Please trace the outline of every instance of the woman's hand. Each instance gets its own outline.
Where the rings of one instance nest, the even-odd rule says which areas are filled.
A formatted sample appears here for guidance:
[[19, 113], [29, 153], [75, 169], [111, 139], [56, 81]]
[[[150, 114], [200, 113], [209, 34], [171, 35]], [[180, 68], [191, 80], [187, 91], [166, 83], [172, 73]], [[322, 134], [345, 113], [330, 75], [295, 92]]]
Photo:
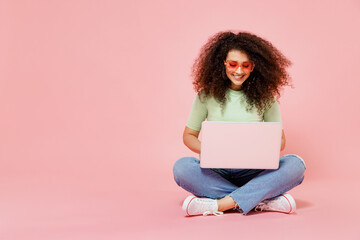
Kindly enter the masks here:
[[283, 129], [282, 131], [281, 146], [281, 151], [284, 150], [286, 142], [284, 131]]
[[186, 126], [183, 135], [183, 141], [186, 146], [192, 151], [196, 153], [200, 154], [201, 148], [201, 143], [198, 138], [200, 131], [196, 131], [187, 127]]

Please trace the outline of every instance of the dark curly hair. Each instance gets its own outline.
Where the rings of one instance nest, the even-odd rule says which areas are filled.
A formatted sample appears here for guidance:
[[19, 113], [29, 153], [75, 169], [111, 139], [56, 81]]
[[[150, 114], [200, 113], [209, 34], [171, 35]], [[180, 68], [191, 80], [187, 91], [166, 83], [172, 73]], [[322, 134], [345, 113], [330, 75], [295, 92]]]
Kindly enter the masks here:
[[220, 102], [222, 106], [226, 103], [226, 92], [231, 85], [231, 81], [227, 78], [224, 62], [229, 51], [233, 49], [246, 53], [249, 58], [255, 65], [254, 69], [247, 80], [243, 83], [241, 89], [244, 93], [247, 99], [249, 106], [247, 110], [250, 111], [255, 105], [260, 115], [274, 100], [274, 96], [278, 98], [280, 95], [280, 89], [286, 85], [290, 85], [290, 76], [285, 69], [291, 65], [291, 61], [286, 58], [283, 54], [268, 41], [248, 32], [240, 32], [236, 34], [231, 31], [218, 33], [209, 39], [208, 41], [201, 49], [199, 57], [196, 59], [192, 68], [192, 73], [194, 88], [200, 97], [202, 92], [207, 97], [214, 97]]

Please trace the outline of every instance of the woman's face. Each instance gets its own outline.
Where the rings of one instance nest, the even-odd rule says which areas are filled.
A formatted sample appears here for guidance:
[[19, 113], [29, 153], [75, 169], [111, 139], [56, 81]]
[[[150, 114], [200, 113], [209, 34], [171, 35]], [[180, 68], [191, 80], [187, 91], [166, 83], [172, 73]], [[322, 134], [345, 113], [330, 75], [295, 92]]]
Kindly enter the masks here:
[[224, 63], [226, 70], [226, 74], [230, 81], [231, 81], [231, 85], [230, 88], [234, 90], [240, 90], [242, 85], [250, 75], [254, 67], [254, 65], [250, 60], [246, 53], [240, 51], [240, 50], [233, 49], [228, 52], [226, 59]]

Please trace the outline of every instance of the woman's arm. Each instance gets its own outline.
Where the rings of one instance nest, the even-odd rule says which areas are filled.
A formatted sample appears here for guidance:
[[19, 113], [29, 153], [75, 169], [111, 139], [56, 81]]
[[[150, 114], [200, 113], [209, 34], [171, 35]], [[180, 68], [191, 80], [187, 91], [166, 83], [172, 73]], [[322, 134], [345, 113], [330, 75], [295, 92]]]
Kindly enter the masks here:
[[201, 147], [201, 143], [198, 138], [200, 131], [196, 131], [187, 127], [186, 126], [183, 135], [183, 141], [186, 146], [191, 150], [196, 153], [200, 154]]
[[285, 133], [284, 135], [284, 130], [282, 130], [281, 146], [281, 151], [284, 150], [286, 142]]

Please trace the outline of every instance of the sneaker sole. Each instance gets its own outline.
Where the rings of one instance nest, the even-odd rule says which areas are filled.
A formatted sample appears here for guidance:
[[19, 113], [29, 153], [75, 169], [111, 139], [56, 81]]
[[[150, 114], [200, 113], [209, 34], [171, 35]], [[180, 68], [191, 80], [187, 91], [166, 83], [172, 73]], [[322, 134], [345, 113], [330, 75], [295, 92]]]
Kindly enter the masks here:
[[184, 201], [182, 206], [182, 210], [186, 213], [187, 216], [191, 216], [188, 212], [188, 207], [193, 199], [198, 198], [194, 196], [188, 196]]
[[286, 213], [288, 213], [288, 214], [292, 213], [296, 211], [296, 204], [294, 199], [290, 194], [286, 193], [281, 195], [284, 197], [285, 197], [285, 198], [289, 203], [290, 207], [290, 211]]

